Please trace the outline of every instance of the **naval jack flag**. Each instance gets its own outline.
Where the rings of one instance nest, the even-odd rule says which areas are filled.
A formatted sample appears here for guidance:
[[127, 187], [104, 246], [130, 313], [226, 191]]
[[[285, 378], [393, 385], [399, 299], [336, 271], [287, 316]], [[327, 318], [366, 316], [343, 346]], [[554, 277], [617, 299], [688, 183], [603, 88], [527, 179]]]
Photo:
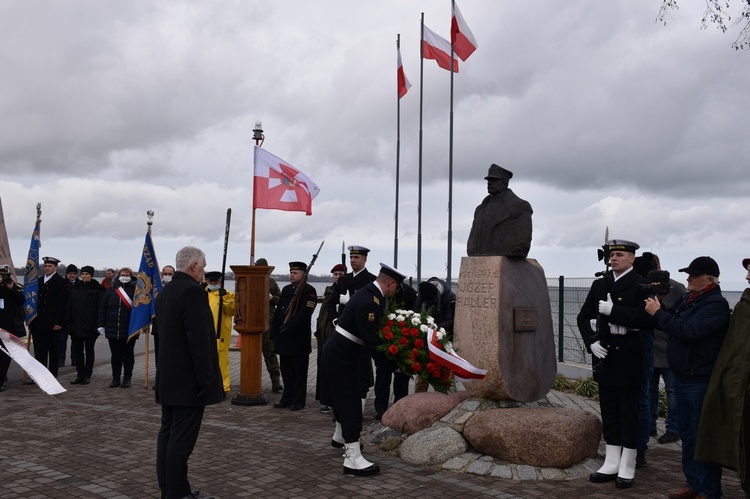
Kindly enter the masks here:
[[253, 208], [273, 209], [288, 211], [304, 211], [308, 216], [312, 215], [312, 201], [319, 193], [320, 189], [311, 178], [281, 159], [255, 145], [254, 159]]

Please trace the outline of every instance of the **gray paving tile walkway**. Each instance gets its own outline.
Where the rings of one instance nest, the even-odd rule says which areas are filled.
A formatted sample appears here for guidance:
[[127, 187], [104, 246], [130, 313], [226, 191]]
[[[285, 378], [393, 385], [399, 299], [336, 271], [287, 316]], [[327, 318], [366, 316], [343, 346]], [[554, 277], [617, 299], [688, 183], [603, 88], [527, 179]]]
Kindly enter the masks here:
[[[586, 473], [578, 477], [559, 479], [552, 469], [546, 472], [549, 479], [539, 479], [537, 472], [516, 479], [470, 472], [459, 473], [438, 467], [415, 467], [366, 443], [365, 455], [381, 465], [382, 473], [370, 478], [343, 477], [341, 451], [329, 447], [332, 425], [330, 416], [319, 413], [315, 395], [316, 351], [311, 354], [307, 409], [295, 412], [273, 409], [271, 405], [251, 407], [237, 406], [227, 402], [207, 408], [199, 440], [189, 465], [192, 486], [219, 498], [394, 497], [435, 497], [446, 498], [493, 497], [497, 498], [532, 497], [665, 497], [669, 490], [681, 484], [679, 444], [659, 445], [652, 439], [648, 468], [638, 471], [634, 488], [620, 492], [611, 484], [591, 484]], [[75, 375], [72, 366], [61, 367], [58, 378], [69, 391], [55, 398], [44, 395], [36, 386], [21, 386], [21, 370], [14, 364], [11, 368], [6, 391], [0, 394], [0, 498], [159, 498], [155, 475], [155, 448], [161, 410], [154, 402], [153, 391], [144, 387], [145, 341], [141, 338], [136, 345], [136, 367], [133, 387], [110, 389], [109, 353], [106, 341], [97, 341], [97, 362], [90, 386], [68, 385]], [[599, 414], [597, 403], [565, 393], [551, 392], [548, 399], [559, 406], [582, 408]], [[743, 498], [734, 472], [724, 472], [725, 498]], [[239, 383], [239, 351], [231, 351], [232, 385], [235, 391]], [[365, 425], [376, 424], [371, 399], [365, 409]], [[263, 385], [274, 403], [280, 395], [270, 393], [270, 381], [264, 372]], [[153, 352], [149, 352], [149, 373], [153, 377]]]

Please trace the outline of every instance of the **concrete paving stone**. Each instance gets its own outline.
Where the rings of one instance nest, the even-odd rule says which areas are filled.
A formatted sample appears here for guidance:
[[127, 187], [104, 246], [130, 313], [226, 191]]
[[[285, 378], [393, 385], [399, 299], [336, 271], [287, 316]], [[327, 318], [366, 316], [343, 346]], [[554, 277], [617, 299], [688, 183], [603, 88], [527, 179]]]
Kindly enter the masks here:
[[510, 466], [506, 465], [494, 465], [490, 472], [490, 476], [494, 477], [499, 478], [511, 479], [513, 474]]
[[490, 471], [492, 467], [492, 463], [490, 462], [480, 460], [476, 460], [467, 467], [466, 472], [467, 473], [479, 475], [487, 475]]
[[470, 460], [460, 457], [453, 457], [442, 464], [442, 468], [447, 470], [454, 471], [458, 471], [462, 469], [469, 464]]
[[536, 468], [532, 466], [526, 465], [517, 465], [516, 468], [516, 473], [519, 479], [524, 480], [537, 480], [538, 478]]

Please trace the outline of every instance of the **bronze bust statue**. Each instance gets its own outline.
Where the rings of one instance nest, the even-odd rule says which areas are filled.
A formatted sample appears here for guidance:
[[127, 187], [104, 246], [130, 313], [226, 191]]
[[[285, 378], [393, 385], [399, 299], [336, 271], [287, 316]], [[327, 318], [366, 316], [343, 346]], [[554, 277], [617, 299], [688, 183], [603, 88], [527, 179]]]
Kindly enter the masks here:
[[508, 188], [508, 184], [513, 175], [510, 171], [492, 163], [486, 177], [489, 194], [476, 209], [472, 226], [467, 243], [467, 256], [505, 256], [525, 258], [529, 253], [532, 236], [532, 224], [531, 217], [533, 210], [528, 202], [518, 197]]

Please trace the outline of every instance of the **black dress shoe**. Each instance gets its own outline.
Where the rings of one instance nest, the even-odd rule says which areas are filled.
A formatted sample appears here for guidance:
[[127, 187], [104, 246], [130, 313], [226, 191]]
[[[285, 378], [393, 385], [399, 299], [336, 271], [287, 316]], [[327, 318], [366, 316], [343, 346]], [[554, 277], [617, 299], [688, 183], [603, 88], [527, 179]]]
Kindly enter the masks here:
[[83, 378], [80, 383], [82, 385], [86, 385], [90, 384], [90, 378]]
[[129, 388], [131, 385], [131, 378], [129, 377], [124, 377], [121, 386], [121, 388]]
[[115, 388], [120, 386], [120, 381], [119, 377], [115, 377], [117, 378], [113, 378], [113, 379], [109, 386], [111, 388]]
[[636, 466], [635, 464], [636, 469], [639, 469], [646, 468], [648, 465], [646, 458], [646, 451], [638, 450], [637, 449], [636, 462]]
[[289, 404], [281, 402], [278, 402], [273, 404], [273, 408], [281, 409], [290, 407], [289, 406]]
[[613, 481], [617, 479], [617, 473], [609, 474], [595, 472], [590, 475], [590, 482], [595, 483], [601, 483]]
[[378, 473], [381, 470], [377, 464], [373, 464], [367, 468], [361, 469], [357, 469], [349, 468], [345, 466], [343, 468], [343, 475], [364, 476], [370, 476]]
[[291, 411], [298, 411], [303, 409], [304, 407], [305, 406], [293, 405], [290, 408]]
[[382, 418], [382, 414], [376, 413], [375, 418], [376, 420], [380, 421]]
[[70, 384], [81, 384], [82, 382], [82, 378], [78, 377], [77, 377], [72, 381], [71, 380]]
[[628, 479], [617, 477], [616, 482], [615, 484], [616, 488], [622, 489], [631, 488], [633, 485], [634, 479]]

